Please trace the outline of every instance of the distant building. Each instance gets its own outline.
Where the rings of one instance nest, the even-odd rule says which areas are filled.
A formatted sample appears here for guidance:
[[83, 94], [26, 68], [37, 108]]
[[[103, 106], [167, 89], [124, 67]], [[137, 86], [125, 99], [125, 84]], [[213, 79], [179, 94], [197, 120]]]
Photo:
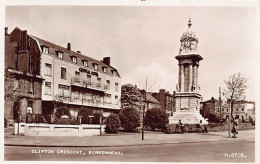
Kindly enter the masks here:
[[213, 96], [211, 99], [203, 102], [201, 102], [201, 114], [205, 117], [206, 117], [210, 114], [215, 114], [218, 119], [219, 117], [219, 119], [223, 116], [223, 112], [219, 109], [223, 106], [223, 102], [222, 101], [222, 106], [220, 106], [220, 102], [219, 100], [214, 98]]
[[27, 31], [15, 30], [10, 34], [8, 34], [8, 28], [5, 28], [5, 82], [4, 86], [5, 90], [5, 96], [4, 115], [7, 119], [10, 124], [17, 120], [20, 115], [20, 121], [25, 122], [27, 113], [34, 114], [42, 114], [42, 82], [43, 80], [40, 74], [40, 56], [39, 52], [35, 47], [38, 43], [27, 35]]
[[[232, 115], [234, 118], [238, 118], [240, 122], [247, 121], [255, 120], [255, 102], [243, 100], [239, 100], [241, 101], [235, 101], [234, 105], [233, 106], [233, 111]], [[230, 108], [230, 103], [225, 103], [222, 109], [223, 117], [223, 118], [228, 119], [232, 117], [230, 117], [231, 113]]]
[[[211, 99], [203, 102], [201, 102], [201, 114], [206, 117], [210, 114], [215, 114], [217, 118], [221, 118], [228, 119], [231, 117], [230, 105], [229, 101], [223, 101], [222, 99], [221, 108], [220, 106], [220, 102], [219, 100], [212, 97]], [[238, 118], [240, 122], [244, 121], [248, 121], [255, 120], [255, 103], [251, 101], [241, 100], [237, 101], [235, 101], [233, 108], [233, 112], [232, 114], [234, 118]]]
[[147, 103], [146, 107], [145, 111], [146, 111], [152, 108], [161, 108], [161, 104], [160, 103], [157, 99], [152, 96], [152, 93], [148, 92], [143, 91], [145, 90], [140, 90], [140, 91], [143, 96], [144, 99], [145, 97], [145, 92], [146, 94], [146, 105]]
[[153, 97], [154, 97], [160, 102], [161, 108], [161, 109], [167, 111], [165, 112], [172, 115], [175, 110], [175, 93], [174, 91], [171, 95], [169, 91], [165, 91], [165, 89], [160, 89], [159, 93], [152, 93]]

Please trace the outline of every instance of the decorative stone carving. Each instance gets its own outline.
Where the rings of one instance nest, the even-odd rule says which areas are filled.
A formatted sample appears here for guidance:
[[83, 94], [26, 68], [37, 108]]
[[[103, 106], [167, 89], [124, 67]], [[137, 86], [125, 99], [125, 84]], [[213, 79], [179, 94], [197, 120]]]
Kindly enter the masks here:
[[179, 93], [180, 92], [180, 88], [179, 84], [180, 83], [176, 84], [176, 89]]
[[196, 86], [194, 82], [191, 87], [191, 91], [194, 91], [196, 88]]
[[198, 49], [197, 44], [198, 44], [198, 40], [196, 36], [196, 33], [191, 30], [191, 25], [192, 25], [190, 20], [189, 19], [188, 30], [184, 32], [180, 40], [181, 44], [180, 50], [179, 50], [180, 55], [192, 53], [198, 53]]

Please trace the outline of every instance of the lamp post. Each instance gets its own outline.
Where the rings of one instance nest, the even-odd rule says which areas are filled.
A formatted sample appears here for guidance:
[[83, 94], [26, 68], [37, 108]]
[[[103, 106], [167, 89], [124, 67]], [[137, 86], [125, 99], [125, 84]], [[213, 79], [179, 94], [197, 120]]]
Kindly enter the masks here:
[[144, 90], [144, 99], [145, 97], [143, 108], [143, 114], [142, 127], [142, 140], [144, 140], [144, 118], [146, 103], [146, 90]]

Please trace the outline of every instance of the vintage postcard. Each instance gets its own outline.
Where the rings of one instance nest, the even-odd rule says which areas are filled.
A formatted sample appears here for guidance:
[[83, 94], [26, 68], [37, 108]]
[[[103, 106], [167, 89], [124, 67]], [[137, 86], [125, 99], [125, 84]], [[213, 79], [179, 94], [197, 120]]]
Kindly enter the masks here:
[[86, 1], [63, 1], [54, 3], [46, 1], [30, 1], [22, 3], [18, 1], [3, 1], [1, 8], [1, 51], [2, 61], [1, 76], [2, 80], [1, 121], [3, 143], [2, 148], [2, 163], [18, 163], [30, 161], [34, 163], [46, 161], [53, 163], [77, 161], [81, 163], [92, 162], [167, 162], [176, 163], [180, 162], [195, 163], [259, 163], [257, 140], [257, 130], [258, 114], [257, 109], [259, 82], [259, 7], [257, 1], [241, 1], [237, 3], [230, 1], [209, 3], [209, 1], [189, 1], [192, 3], [176, 1], [134, 0], [136, 1], [104, 1], [100, 2]]

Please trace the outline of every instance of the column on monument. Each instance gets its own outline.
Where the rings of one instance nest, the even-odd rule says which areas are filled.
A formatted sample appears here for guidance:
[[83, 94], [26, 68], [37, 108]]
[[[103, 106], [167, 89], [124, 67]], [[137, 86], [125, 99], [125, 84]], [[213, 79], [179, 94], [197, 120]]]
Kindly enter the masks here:
[[181, 85], [180, 83], [181, 92], [184, 92], [184, 66], [182, 63], [181, 68]]
[[179, 64], [179, 75], [178, 79], [179, 77], [178, 82], [178, 87], [180, 88], [178, 88], [180, 92], [181, 90], [181, 82], [182, 84], [181, 77], [181, 64]]
[[193, 91], [191, 90], [192, 84], [192, 64], [189, 64], [189, 87], [188, 91]]
[[198, 85], [199, 87], [198, 80], [198, 69], [199, 65], [195, 66], [197, 67], [196, 70], [196, 90], [198, 90]]
[[195, 87], [195, 91], [197, 91], [197, 65], [194, 65], [194, 81]]

